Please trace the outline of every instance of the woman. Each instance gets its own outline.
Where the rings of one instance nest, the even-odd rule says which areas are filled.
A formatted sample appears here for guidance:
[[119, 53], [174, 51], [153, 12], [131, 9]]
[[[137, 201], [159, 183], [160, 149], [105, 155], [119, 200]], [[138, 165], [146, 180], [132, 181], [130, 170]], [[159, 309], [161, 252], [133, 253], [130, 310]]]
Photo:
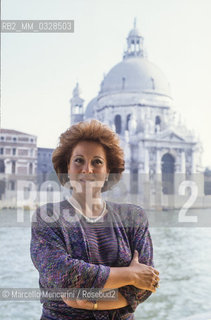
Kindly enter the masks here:
[[52, 160], [56, 172], [61, 184], [72, 189], [72, 194], [68, 199], [57, 203], [49, 203], [37, 209], [33, 217], [32, 227], [31, 250], [32, 261], [39, 272], [39, 280], [40, 288], [49, 288], [53, 289], [66, 288], [85, 288], [89, 289], [100, 288], [104, 291], [115, 288], [118, 292], [118, 299], [110, 301], [104, 300], [76, 300], [65, 297], [59, 301], [42, 298], [43, 307], [42, 320], [89, 319], [134, 319], [133, 313], [138, 305], [149, 297], [151, 293], [157, 290], [159, 279], [159, 272], [153, 267], [152, 254], [152, 244], [148, 228], [148, 222], [144, 212], [139, 206], [128, 204], [120, 204], [103, 200], [101, 193], [108, 190], [120, 180], [124, 167], [123, 151], [120, 147], [118, 136], [107, 126], [96, 120], [88, 122], [81, 122], [72, 126], [60, 136], [60, 143], [53, 153]]

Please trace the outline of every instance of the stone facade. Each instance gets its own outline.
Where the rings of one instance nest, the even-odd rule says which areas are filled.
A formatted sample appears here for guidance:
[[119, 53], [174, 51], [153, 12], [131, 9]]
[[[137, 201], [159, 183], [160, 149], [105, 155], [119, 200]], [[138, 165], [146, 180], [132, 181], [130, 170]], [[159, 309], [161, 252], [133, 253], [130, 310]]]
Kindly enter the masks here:
[[104, 77], [101, 83], [100, 90], [97, 96], [89, 102], [83, 113], [83, 100], [81, 99], [78, 84], [74, 90], [74, 94], [71, 100], [71, 124], [81, 121], [95, 118], [107, 124], [119, 134], [122, 146], [125, 152], [126, 167], [126, 171], [130, 176], [130, 181], [129, 186], [127, 183], [128, 192], [137, 193], [142, 192], [142, 187], [140, 182], [142, 178], [151, 181], [160, 181], [162, 186], [162, 190], [164, 194], [174, 194], [177, 180], [188, 179], [195, 174], [203, 171], [200, 157], [203, 150], [201, 144], [194, 135], [184, 124], [174, 109], [174, 102], [171, 96], [169, 82], [159, 68], [149, 61], [146, 56], [143, 44], [144, 40], [141, 34], [134, 23], [134, 27], [129, 33], [127, 40], [127, 49], [124, 53], [123, 60], [112, 68]]
[[40, 184], [49, 179], [50, 175], [55, 172], [52, 163], [52, 154], [54, 150], [55, 149], [49, 148], [40, 148], [39, 146], [38, 150], [37, 163], [37, 180], [39, 187], [40, 185]]
[[17, 191], [18, 186], [18, 182], [23, 181], [28, 181], [27, 188], [30, 190], [31, 185], [30, 182], [36, 182], [37, 158], [37, 137], [33, 135], [28, 134], [14, 130], [6, 129], [0, 129], [0, 178], [1, 182], [0, 191], [0, 197], [5, 196], [7, 199], [12, 197]]

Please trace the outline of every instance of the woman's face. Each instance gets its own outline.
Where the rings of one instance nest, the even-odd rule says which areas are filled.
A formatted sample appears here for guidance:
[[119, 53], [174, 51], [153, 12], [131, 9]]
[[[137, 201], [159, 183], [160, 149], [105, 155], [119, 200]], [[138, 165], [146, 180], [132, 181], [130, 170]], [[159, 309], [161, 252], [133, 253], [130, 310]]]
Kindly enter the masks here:
[[80, 141], [74, 148], [71, 155], [68, 166], [68, 174], [70, 178], [71, 186], [72, 184], [73, 189], [78, 188], [78, 192], [84, 191], [86, 187], [90, 188], [94, 188], [101, 189], [103, 186], [105, 180], [109, 173], [107, 161], [106, 152], [104, 148], [100, 143], [92, 141]]

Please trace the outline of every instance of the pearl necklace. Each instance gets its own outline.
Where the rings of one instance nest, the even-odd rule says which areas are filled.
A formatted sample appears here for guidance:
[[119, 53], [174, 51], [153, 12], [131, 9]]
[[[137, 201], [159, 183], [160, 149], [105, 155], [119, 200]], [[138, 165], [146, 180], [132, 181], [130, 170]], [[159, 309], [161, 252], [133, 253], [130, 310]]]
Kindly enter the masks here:
[[104, 200], [103, 202], [103, 208], [101, 214], [96, 218], [90, 218], [85, 215], [84, 214], [81, 210], [80, 210], [74, 205], [73, 201], [76, 202], [78, 201], [76, 200], [72, 197], [73, 198], [70, 198], [68, 199], [69, 203], [73, 206], [75, 210], [81, 214], [87, 221], [91, 223], [95, 223], [96, 222], [102, 218], [106, 211], [106, 204]]

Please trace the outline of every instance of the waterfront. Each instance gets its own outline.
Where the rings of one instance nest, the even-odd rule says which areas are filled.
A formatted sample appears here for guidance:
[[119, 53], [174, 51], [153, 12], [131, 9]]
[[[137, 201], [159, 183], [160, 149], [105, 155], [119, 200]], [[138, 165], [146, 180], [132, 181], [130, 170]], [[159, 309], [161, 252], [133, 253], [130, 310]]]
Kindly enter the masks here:
[[[160, 288], [145, 302], [139, 306], [135, 314], [137, 320], [179, 320], [187, 316], [211, 311], [211, 300], [210, 296], [211, 277], [210, 273], [211, 257], [210, 251], [211, 245], [211, 235], [210, 228], [188, 227], [156, 227], [152, 226], [151, 231], [154, 247], [154, 259], [156, 268], [160, 271]], [[35, 269], [30, 259], [29, 249], [30, 241], [30, 227], [0, 227], [0, 243], [1, 247], [0, 266], [0, 278], [1, 288], [34, 288], [38, 287], [38, 273]], [[14, 319], [19, 320], [40, 320], [41, 306], [39, 301], [27, 301], [23, 302], [7, 301], [0, 301], [1, 319], [8, 320]], [[0, 214], [1, 226], [13, 220], [16, 215], [14, 210], [5, 210]]]

